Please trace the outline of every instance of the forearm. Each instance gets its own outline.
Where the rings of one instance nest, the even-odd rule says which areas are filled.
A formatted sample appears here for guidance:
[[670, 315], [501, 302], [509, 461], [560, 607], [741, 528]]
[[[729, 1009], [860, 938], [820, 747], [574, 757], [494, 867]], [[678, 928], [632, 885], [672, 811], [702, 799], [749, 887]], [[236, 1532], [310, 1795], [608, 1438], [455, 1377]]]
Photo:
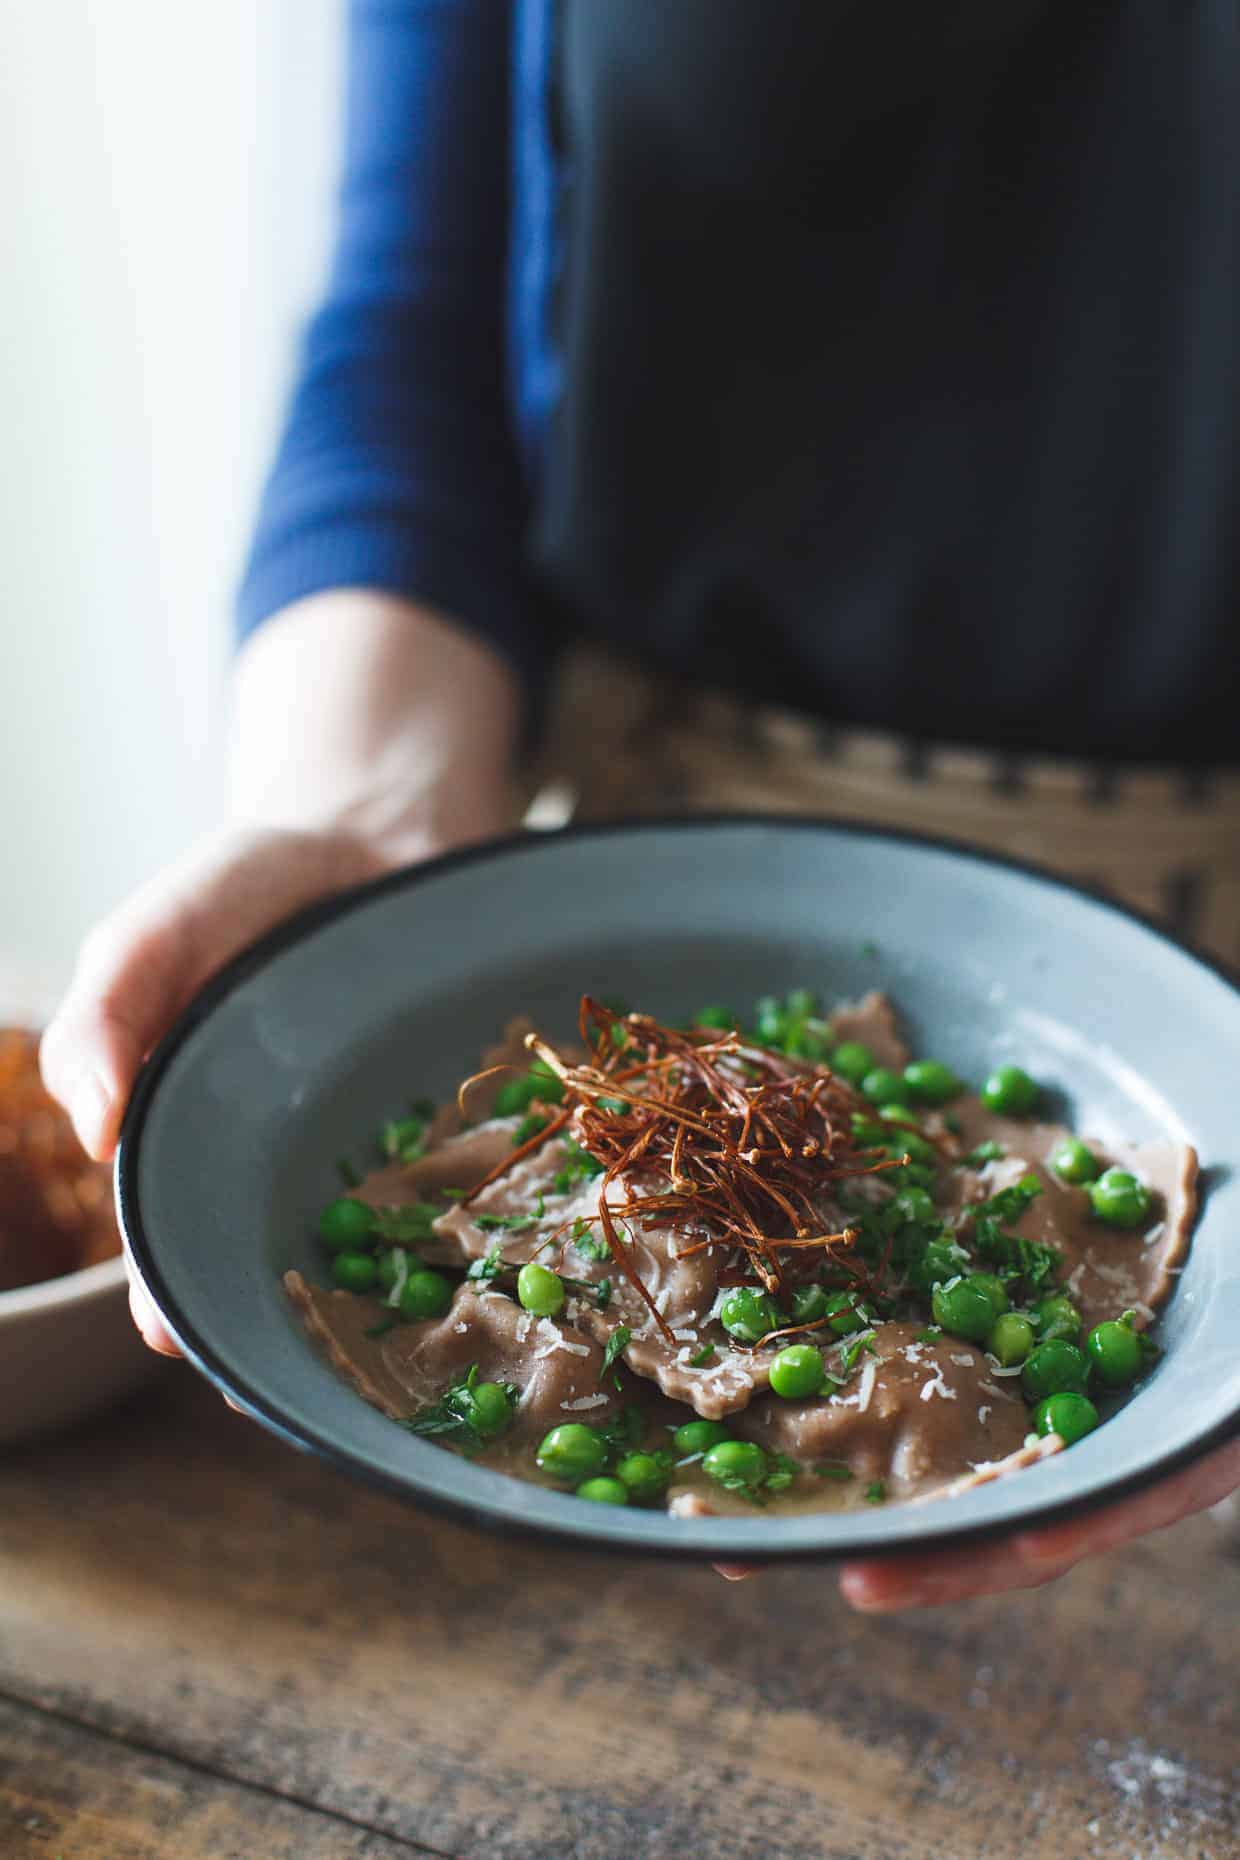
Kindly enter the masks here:
[[350, 831], [373, 843], [385, 861], [400, 862], [503, 830], [514, 818], [512, 770], [520, 721], [521, 696], [514, 675], [492, 649], [439, 615], [400, 598], [359, 587], [318, 593], [275, 614], [245, 642], [237, 661], [231, 765], [232, 807], [237, 820], [263, 826]]

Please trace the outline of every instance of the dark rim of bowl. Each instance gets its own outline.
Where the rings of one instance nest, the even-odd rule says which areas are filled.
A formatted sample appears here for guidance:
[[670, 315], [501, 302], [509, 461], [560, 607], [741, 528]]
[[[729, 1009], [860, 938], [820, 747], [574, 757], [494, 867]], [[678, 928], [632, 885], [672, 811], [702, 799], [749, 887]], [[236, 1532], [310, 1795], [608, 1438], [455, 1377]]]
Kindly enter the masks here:
[[144, 1062], [125, 1110], [114, 1168], [115, 1195], [126, 1254], [180, 1350], [208, 1381], [279, 1438], [303, 1451], [310, 1450], [355, 1480], [440, 1515], [503, 1535], [517, 1535], [561, 1548], [702, 1562], [735, 1556], [756, 1564], [801, 1561], [835, 1562], [898, 1556], [923, 1550], [946, 1551], [1031, 1531], [1097, 1511], [1200, 1459], [1240, 1434], [1240, 1411], [1222, 1420], [1196, 1441], [1094, 1491], [1047, 1506], [1029, 1518], [934, 1529], [935, 1505], [926, 1506], [927, 1530], [922, 1537], [894, 1544], [880, 1536], [850, 1542], [846, 1548], [787, 1547], [762, 1542], [709, 1549], [686, 1543], [618, 1540], [594, 1535], [586, 1521], [561, 1526], [508, 1516], [468, 1498], [431, 1493], [361, 1462], [303, 1421], [291, 1422], [243, 1379], [234, 1377], [176, 1306], [162, 1276], [143, 1221], [138, 1194], [139, 1151], [147, 1114], [167, 1067], [191, 1035], [229, 994], [293, 945], [373, 899], [426, 882], [456, 868], [570, 840], [595, 839], [644, 831], [698, 832], [763, 827], [877, 839], [940, 852], [1015, 873], [1079, 896], [1139, 925], [1240, 993], [1240, 974], [1152, 917], [1097, 888], [1016, 857], [943, 836], [828, 816], [702, 812], [694, 815], [636, 817], [567, 826], [547, 832], [523, 830], [463, 848], [346, 888], [293, 913], [233, 957], [204, 984]]

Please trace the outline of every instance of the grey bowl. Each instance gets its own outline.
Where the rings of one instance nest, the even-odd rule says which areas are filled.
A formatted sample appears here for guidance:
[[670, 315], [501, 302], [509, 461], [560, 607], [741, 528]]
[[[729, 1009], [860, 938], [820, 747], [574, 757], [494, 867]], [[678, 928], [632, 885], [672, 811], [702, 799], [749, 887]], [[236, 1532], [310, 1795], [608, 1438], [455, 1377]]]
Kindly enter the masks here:
[[[1240, 1175], [1240, 1123], [1230, 1094], [1240, 1056], [1240, 993], [1228, 978], [1137, 917], [1070, 885], [960, 847], [833, 822], [717, 819], [613, 827], [515, 839], [394, 875], [294, 917], [237, 959], [202, 992], [144, 1069], [127, 1114], [117, 1164], [118, 1205], [131, 1259], [186, 1355], [221, 1389], [283, 1438], [412, 1501], [498, 1528], [620, 1549], [736, 1560], [865, 1554], [968, 1539], [1069, 1514], [1143, 1485], [1228, 1436], [1240, 1418]], [[1104, 1137], [1183, 1134], [1199, 1148], [1208, 1191], [1188, 1264], [1161, 1327], [1167, 1355], [1129, 1404], [1100, 1431], [1050, 1461], [950, 1500], [852, 1513], [695, 1520], [588, 1504], [481, 1468], [406, 1434], [360, 1400], [317, 1356], [288, 1309], [279, 1276], [290, 1265], [322, 1277], [313, 1217], [338, 1188], [337, 1157], [362, 1153], [384, 1116], [414, 1095], [446, 1096], [508, 1016], [522, 1010], [567, 1033], [582, 989], [621, 996], [670, 1019], [712, 998], [741, 1002], [800, 984], [835, 998], [883, 986], [901, 1008], [916, 1044], [973, 1078], [1008, 1057], [1057, 1087], [1076, 1127]]]

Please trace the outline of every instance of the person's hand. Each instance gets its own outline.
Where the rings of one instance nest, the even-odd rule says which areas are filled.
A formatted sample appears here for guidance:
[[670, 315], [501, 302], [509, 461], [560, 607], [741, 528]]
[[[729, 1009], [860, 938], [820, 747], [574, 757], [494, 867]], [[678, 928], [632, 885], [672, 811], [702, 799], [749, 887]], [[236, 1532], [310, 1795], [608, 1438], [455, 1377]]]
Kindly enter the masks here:
[[[45, 1083], [69, 1113], [84, 1148], [99, 1161], [111, 1158], [127, 1100], [141, 1062], [205, 980], [232, 956], [286, 915], [330, 893], [382, 873], [393, 861], [356, 834], [235, 828], [213, 836], [131, 898], [86, 936], [70, 988], [42, 1040], [41, 1061]], [[142, 1290], [131, 1282], [131, 1309], [145, 1340], [161, 1353], [176, 1354], [175, 1347]]]
[[[341, 589], [300, 602], [264, 624], [241, 653], [237, 674], [233, 779], [235, 824], [208, 838], [130, 898], [86, 936], [68, 993], [42, 1039], [41, 1062], [46, 1085], [68, 1112], [87, 1151], [101, 1161], [111, 1157], [130, 1090], [143, 1060], [208, 976], [275, 923], [309, 903], [388, 870], [502, 831], [514, 818], [510, 774], [521, 703], [512, 674], [487, 646], [428, 610], [372, 591]], [[154, 1349], [176, 1355], [176, 1347], [142, 1290], [131, 1281], [130, 1301], [139, 1330]]]
[[[841, 1594], [854, 1609], [870, 1613], [890, 1613], [1040, 1586], [1058, 1578], [1084, 1559], [1116, 1548], [1213, 1506], [1240, 1489], [1240, 1440], [1234, 1441], [1145, 1490], [1073, 1521], [1015, 1533], [977, 1548], [846, 1562], [839, 1576]], [[757, 1573], [744, 1565], [715, 1565], [719, 1574], [734, 1582]]]
[[1063, 1575], [1081, 1560], [1116, 1548], [1216, 1504], [1240, 1487], [1240, 1443], [1238, 1439], [1144, 1490], [1075, 1520], [1022, 1531], [973, 1549], [850, 1562], [841, 1570], [840, 1587], [846, 1602], [865, 1612], [891, 1612], [1038, 1586]]

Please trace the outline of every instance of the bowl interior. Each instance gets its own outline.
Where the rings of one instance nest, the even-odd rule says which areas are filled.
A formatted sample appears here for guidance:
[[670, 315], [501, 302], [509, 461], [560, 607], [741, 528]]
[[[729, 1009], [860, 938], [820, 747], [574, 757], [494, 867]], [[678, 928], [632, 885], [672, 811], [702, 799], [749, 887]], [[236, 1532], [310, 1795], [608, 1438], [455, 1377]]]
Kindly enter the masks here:
[[[204, 993], [145, 1070], [124, 1129], [117, 1179], [126, 1238], [152, 1294], [196, 1363], [270, 1426], [399, 1491], [506, 1528], [532, 1528], [613, 1545], [710, 1555], [851, 1554], [1013, 1525], [1130, 1486], [1224, 1432], [1240, 1413], [1240, 1364], [1231, 1323], [1240, 1307], [1238, 1126], [1227, 1087], [1240, 1051], [1240, 995], [1221, 975], [1130, 915], [1033, 872], [932, 843], [820, 823], [714, 821], [585, 830], [509, 843], [391, 879], [293, 921], [237, 962]], [[315, 1354], [286, 1305], [279, 1274], [292, 1265], [322, 1279], [313, 1217], [338, 1188], [337, 1158], [372, 1161], [374, 1132], [413, 1098], [447, 1096], [509, 1016], [521, 1010], [567, 1035], [582, 991], [619, 996], [669, 1019], [712, 1001], [738, 1004], [798, 985], [832, 1000], [883, 987], [899, 1007], [913, 1044], [975, 1079], [1000, 1059], [1015, 1058], [1059, 1093], [1058, 1109], [1082, 1132], [1104, 1138], [1184, 1135], [1199, 1148], [1207, 1192], [1191, 1255], [1161, 1329], [1167, 1355], [1130, 1403], [1103, 1429], [1050, 1462], [947, 1502], [844, 1513], [693, 1521], [581, 1503], [467, 1463], [398, 1429], [360, 1400]]]

